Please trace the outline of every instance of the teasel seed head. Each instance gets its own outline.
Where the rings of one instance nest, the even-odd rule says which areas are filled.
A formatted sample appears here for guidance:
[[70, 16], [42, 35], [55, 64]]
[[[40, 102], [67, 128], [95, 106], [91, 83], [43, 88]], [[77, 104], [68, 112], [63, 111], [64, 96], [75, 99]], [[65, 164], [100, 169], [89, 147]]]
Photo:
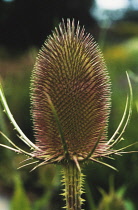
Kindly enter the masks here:
[[[0, 143], [0, 145], [15, 152], [24, 154], [28, 157], [20, 168], [28, 165], [37, 164], [32, 170], [43, 165], [53, 163], [61, 163], [63, 170], [63, 182], [65, 186], [64, 195], [66, 202], [66, 209], [71, 210], [80, 210], [83, 202], [82, 196], [83, 175], [81, 171], [82, 164], [89, 160], [94, 161], [115, 169], [113, 166], [101, 161], [101, 157], [105, 157], [109, 158], [112, 154], [118, 155], [122, 153], [129, 153], [122, 151], [133, 144], [115, 150], [114, 146], [122, 140], [122, 136], [128, 124], [132, 110], [132, 101], [133, 97], [131, 83], [127, 73], [126, 72], [129, 86], [129, 94], [127, 97], [124, 112], [121, 120], [116, 130], [109, 140], [107, 137], [108, 121], [110, 111], [111, 95], [109, 78], [103, 58], [98, 46], [91, 35], [86, 33], [84, 29], [79, 27], [79, 22], [75, 28], [74, 19], [72, 22], [68, 19], [66, 24], [62, 21], [58, 28], [48, 38], [39, 52], [32, 75], [31, 88], [32, 115], [36, 140], [35, 144], [30, 140], [26, 136], [19, 127], [9, 109], [1, 84], [0, 85], [0, 100], [3, 106], [5, 112], [17, 132], [19, 137], [32, 151], [28, 152], [19, 147], [4, 134], [0, 130], [0, 135], [7, 139], [12, 146], [8, 146]], [[37, 160], [26, 163], [32, 159]], [[137, 151], [128, 151], [132, 153]]]
[[39, 52], [35, 65], [32, 76], [31, 92], [32, 110], [33, 121], [36, 140], [36, 145], [42, 150], [34, 152], [37, 157], [53, 162], [65, 160], [73, 160], [77, 163], [86, 159], [93, 154], [96, 155], [100, 154], [102, 150], [106, 150], [107, 144], [107, 128], [110, 109], [110, 99], [111, 95], [109, 78], [103, 58], [98, 46], [91, 35], [86, 33], [84, 28], [80, 29], [79, 22], [75, 28], [74, 19], [72, 22], [68, 19], [66, 24], [62, 21], [58, 28], [56, 28], [52, 35], [48, 37], [43, 46]]

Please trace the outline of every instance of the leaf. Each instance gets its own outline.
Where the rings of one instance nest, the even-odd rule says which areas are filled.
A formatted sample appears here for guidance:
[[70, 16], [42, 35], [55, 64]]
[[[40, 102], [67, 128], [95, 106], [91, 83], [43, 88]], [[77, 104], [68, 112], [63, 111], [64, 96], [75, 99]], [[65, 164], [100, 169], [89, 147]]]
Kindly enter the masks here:
[[13, 197], [11, 203], [11, 210], [31, 210], [31, 207], [30, 202], [27, 196], [25, 191], [21, 180], [19, 176], [17, 174], [15, 177], [15, 187]]

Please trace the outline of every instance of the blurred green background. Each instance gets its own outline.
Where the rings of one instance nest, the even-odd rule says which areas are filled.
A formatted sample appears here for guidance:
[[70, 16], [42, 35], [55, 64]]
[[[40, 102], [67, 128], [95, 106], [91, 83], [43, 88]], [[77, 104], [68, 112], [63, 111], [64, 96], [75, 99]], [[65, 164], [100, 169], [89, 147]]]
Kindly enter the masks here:
[[[86, 31], [91, 33], [99, 44], [103, 53], [111, 79], [112, 87], [112, 106], [109, 124], [109, 138], [110, 138], [120, 121], [124, 110], [126, 97], [129, 90], [125, 71], [128, 71], [130, 76], [134, 95], [132, 117], [124, 135], [125, 141], [121, 142], [119, 146], [124, 146], [138, 141], [138, 42], [138, 3], [134, 0], [129, 1], [121, 0], [111, 4], [111, 0], [106, 3], [101, 0], [94, 1], [90, 0], [30, 0], [26, 1], [22, 0], [0, 0], [0, 77], [9, 106], [14, 117], [21, 128], [28, 138], [34, 141], [32, 125], [30, 114], [29, 90], [31, 71], [32, 71], [36, 56], [41, 45], [54, 28], [60, 22], [62, 18], [75, 18], [76, 22], [79, 20], [81, 25], [85, 25]], [[61, 177], [61, 173], [60, 166], [49, 165], [45, 167], [41, 167], [30, 173], [31, 166], [16, 170], [21, 164], [25, 157], [0, 147], [0, 209], [5, 210], [60, 210], [64, 204], [60, 195], [62, 189], [60, 181]], [[116, 157], [115, 160], [104, 160], [113, 165], [120, 171], [116, 172], [109, 168], [92, 163], [85, 166], [84, 171], [86, 182], [85, 189], [86, 195], [82, 196], [86, 199], [84, 210], [100, 209], [98, 210], [116, 210], [120, 209], [133, 210], [138, 210], [138, 153], [132, 153]], [[7, 118], [2, 111], [2, 107], [0, 107], [0, 129], [16, 143], [26, 149], [25, 145], [20, 141]], [[6, 140], [0, 136], [0, 142], [7, 144]], [[138, 150], [138, 146], [136, 144], [131, 150]]]

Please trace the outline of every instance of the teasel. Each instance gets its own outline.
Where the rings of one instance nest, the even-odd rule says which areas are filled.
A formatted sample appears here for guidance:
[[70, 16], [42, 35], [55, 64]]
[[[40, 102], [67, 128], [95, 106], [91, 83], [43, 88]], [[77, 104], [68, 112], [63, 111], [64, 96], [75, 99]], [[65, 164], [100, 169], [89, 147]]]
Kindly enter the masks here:
[[35, 169], [39, 166], [50, 164], [60, 164], [63, 169], [63, 182], [65, 186], [64, 194], [66, 202], [66, 209], [71, 210], [80, 210], [83, 202], [81, 196], [82, 192], [83, 180], [82, 168], [85, 163], [89, 161], [100, 163], [115, 169], [114, 167], [108, 164], [101, 159], [103, 156], [109, 158], [114, 154], [118, 155], [124, 153], [124, 149], [132, 145], [117, 149], [112, 148], [120, 141], [128, 123], [131, 114], [132, 90], [128, 74], [127, 76], [129, 87], [129, 95], [127, 98], [124, 113], [118, 127], [113, 135], [109, 140], [107, 139], [108, 121], [110, 112], [111, 100], [110, 80], [108, 75], [103, 57], [97, 44], [89, 33], [85, 33], [85, 29], [80, 27], [79, 23], [75, 26], [74, 20], [67, 19], [66, 24], [63, 19], [59, 26], [47, 39], [38, 54], [32, 75], [31, 82], [31, 112], [33, 120], [36, 143], [32, 143], [21, 130], [15, 121], [9, 109], [1, 86], [0, 95], [4, 110], [17, 131], [21, 140], [30, 147], [33, 151], [27, 152], [16, 145], [6, 136], [1, 131], [1, 133], [14, 147], [10, 147], [0, 143], [0, 145], [19, 153], [23, 153], [30, 157], [26, 160], [37, 159], [32, 162], [26, 163], [21, 167], [36, 163]]

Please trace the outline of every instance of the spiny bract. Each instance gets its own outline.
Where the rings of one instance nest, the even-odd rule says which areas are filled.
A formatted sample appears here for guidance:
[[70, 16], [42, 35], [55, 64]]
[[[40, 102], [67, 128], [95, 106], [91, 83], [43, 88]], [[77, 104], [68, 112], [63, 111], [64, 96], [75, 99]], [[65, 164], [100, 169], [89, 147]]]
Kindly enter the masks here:
[[[41, 150], [35, 151], [35, 155], [40, 158], [51, 161], [64, 160], [68, 152], [68, 159], [76, 159], [76, 161], [80, 161], [84, 159], [93, 151], [93, 156], [100, 156], [101, 153], [106, 150], [107, 144], [107, 125], [110, 108], [110, 84], [109, 79], [103, 59], [99, 48], [90, 34], [86, 34], [84, 28], [80, 29], [79, 22], [75, 28], [74, 19], [71, 23], [68, 18], [66, 25], [63, 20], [58, 29], [56, 28], [52, 35], [48, 37], [43, 46], [39, 52], [33, 72], [31, 88], [32, 112], [36, 140], [36, 144]], [[99, 145], [96, 146], [97, 140]]]

